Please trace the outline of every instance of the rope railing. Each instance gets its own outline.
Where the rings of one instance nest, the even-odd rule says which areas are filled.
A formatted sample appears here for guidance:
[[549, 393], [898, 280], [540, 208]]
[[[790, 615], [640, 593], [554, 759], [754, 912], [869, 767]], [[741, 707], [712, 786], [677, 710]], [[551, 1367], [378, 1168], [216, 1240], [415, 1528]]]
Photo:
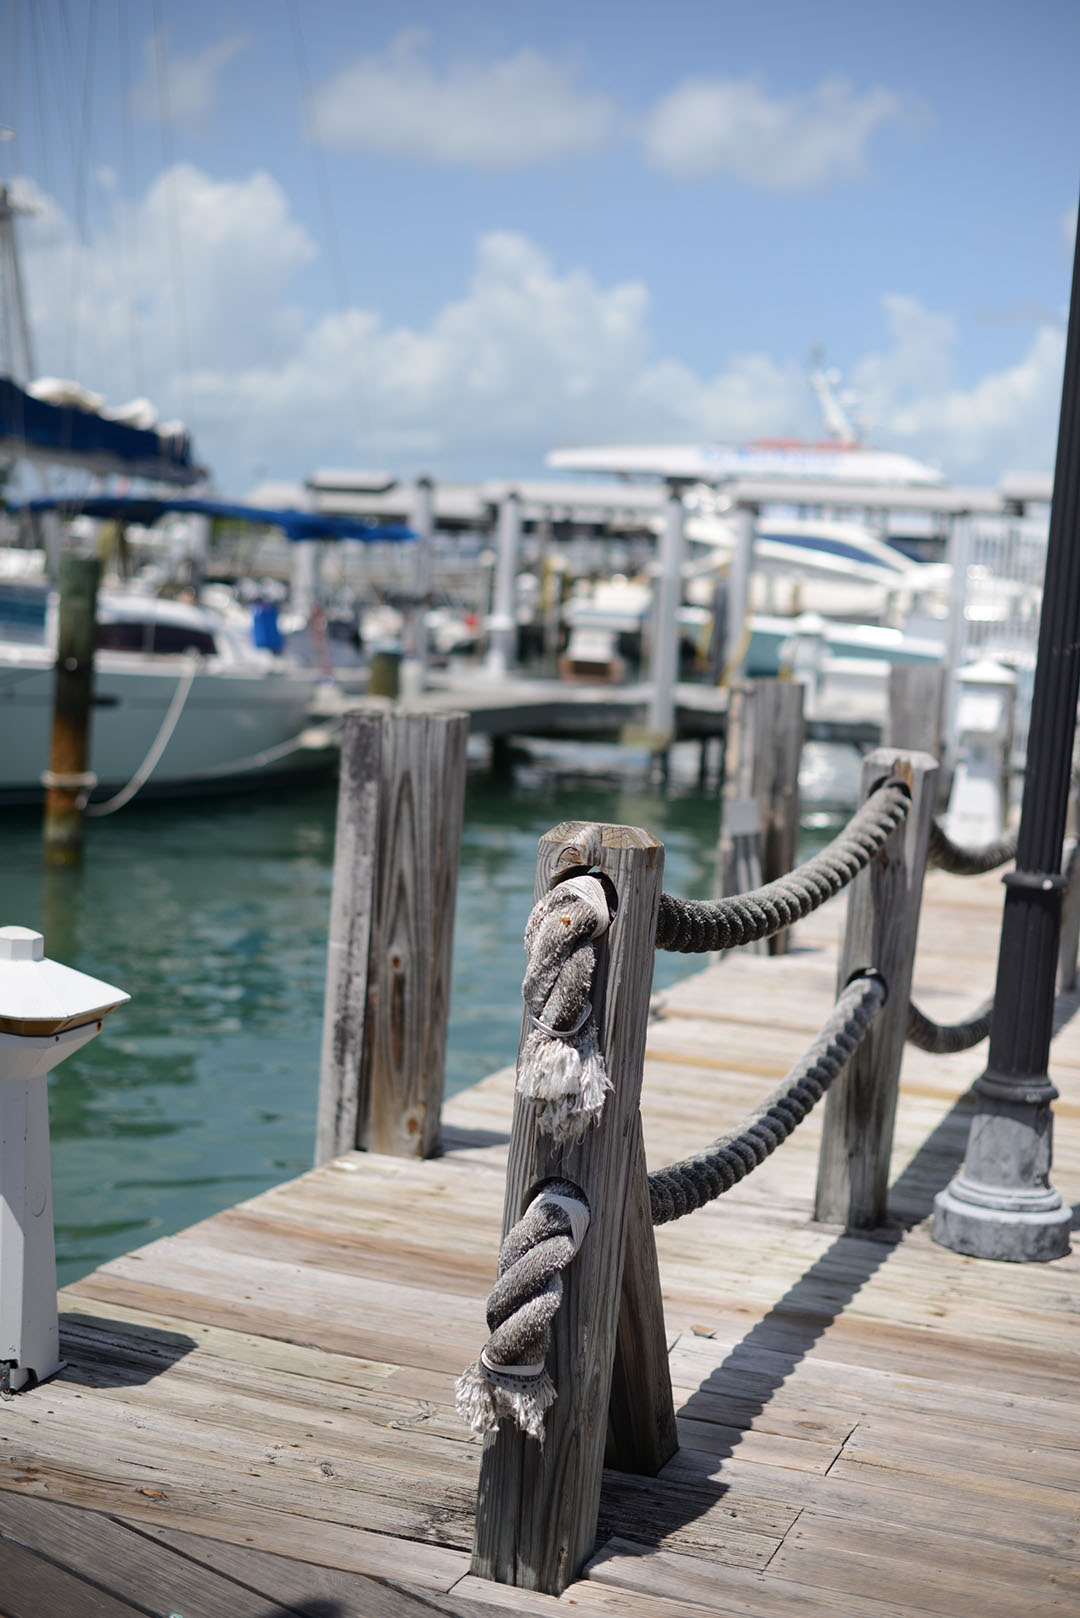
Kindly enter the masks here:
[[913, 1002], [909, 1002], [906, 1041], [928, 1053], [942, 1055], [954, 1054], [974, 1048], [989, 1036], [993, 1002], [974, 1017], [966, 1021], [951, 1025], [940, 1025], [924, 1014]]
[[910, 803], [910, 790], [904, 782], [890, 778], [875, 789], [833, 841], [789, 874], [751, 892], [713, 902], [680, 899], [666, 893], [661, 896], [655, 944], [658, 949], [687, 953], [722, 951], [767, 938], [807, 916], [845, 888], [882, 848], [891, 834], [905, 819]]
[[831, 1013], [814, 1042], [781, 1082], [734, 1132], [722, 1136], [700, 1152], [648, 1175], [651, 1218], [654, 1225], [670, 1222], [700, 1208], [732, 1188], [785, 1142], [825, 1093], [867, 1035], [887, 998], [887, 987], [880, 976], [870, 973], [855, 977], [839, 995]]
[[931, 821], [928, 854], [929, 861], [950, 874], [964, 876], [985, 874], [1013, 861], [1017, 852], [1017, 833], [1011, 832], [999, 839], [978, 847], [965, 847], [952, 841], [937, 821]]

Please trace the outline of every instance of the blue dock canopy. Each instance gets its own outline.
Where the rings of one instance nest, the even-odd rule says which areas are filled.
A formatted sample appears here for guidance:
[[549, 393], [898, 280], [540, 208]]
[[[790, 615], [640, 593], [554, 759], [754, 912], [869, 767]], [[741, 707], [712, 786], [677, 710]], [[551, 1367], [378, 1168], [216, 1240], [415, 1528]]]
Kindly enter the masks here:
[[93, 518], [150, 526], [168, 513], [175, 512], [277, 527], [293, 542], [321, 540], [355, 540], [366, 543], [415, 540], [415, 530], [403, 524], [383, 524], [343, 515], [317, 513], [289, 508], [273, 508], [209, 499], [160, 496], [85, 495], [37, 497], [11, 509], [31, 512], [56, 511], [67, 517], [83, 515]]

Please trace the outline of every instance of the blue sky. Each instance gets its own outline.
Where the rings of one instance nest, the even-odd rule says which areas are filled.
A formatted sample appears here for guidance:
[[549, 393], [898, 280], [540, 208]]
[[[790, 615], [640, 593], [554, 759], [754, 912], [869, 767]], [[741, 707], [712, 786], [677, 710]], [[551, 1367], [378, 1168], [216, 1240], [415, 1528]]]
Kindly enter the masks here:
[[139, 392], [192, 423], [199, 451], [225, 489], [240, 493], [260, 478], [297, 479], [317, 465], [376, 466], [448, 477], [538, 473], [552, 444], [620, 439], [729, 440], [819, 431], [805, 370], [816, 343], [853, 389], [872, 441], [938, 461], [957, 480], [993, 480], [1009, 469], [1050, 470], [1054, 452], [1080, 162], [1080, 6], [1048, 0], [891, 6], [838, 3], [511, 3], [328, 4], [328, 0], [4, 0], [0, 7], [0, 122], [16, 132], [0, 145], [0, 169], [38, 208], [21, 230], [40, 373], [73, 374], [117, 404]]

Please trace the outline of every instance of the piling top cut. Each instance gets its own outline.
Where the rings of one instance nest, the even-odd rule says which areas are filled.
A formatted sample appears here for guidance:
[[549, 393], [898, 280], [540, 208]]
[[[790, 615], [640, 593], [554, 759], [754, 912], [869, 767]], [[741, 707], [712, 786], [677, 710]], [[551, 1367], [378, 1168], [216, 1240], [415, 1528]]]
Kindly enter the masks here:
[[45, 957], [43, 934], [21, 926], [0, 927], [0, 1033], [27, 1036], [46, 1036], [97, 1021], [131, 998], [125, 991]]

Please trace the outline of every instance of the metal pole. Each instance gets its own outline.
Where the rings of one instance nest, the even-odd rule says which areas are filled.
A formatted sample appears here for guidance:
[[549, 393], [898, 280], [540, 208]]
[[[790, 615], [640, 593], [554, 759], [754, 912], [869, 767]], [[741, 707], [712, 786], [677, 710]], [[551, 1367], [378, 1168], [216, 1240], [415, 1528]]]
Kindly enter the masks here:
[[1059, 1095], [1048, 1074], [1064, 876], [1061, 867], [1080, 676], [1080, 235], [1074, 268], [1040, 628], [1016, 868], [1005, 876], [1006, 892], [987, 1071], [975, 1082], [976, 1102], [964, 1168], [935, 1200], [933, 1236], [944, 1245], [975, 1256], [1017, 1260], [1048, 1260], [1068, 1252], [1071, 1211], [1048, 1181], [1052, 1157], [1052, 1102]]

